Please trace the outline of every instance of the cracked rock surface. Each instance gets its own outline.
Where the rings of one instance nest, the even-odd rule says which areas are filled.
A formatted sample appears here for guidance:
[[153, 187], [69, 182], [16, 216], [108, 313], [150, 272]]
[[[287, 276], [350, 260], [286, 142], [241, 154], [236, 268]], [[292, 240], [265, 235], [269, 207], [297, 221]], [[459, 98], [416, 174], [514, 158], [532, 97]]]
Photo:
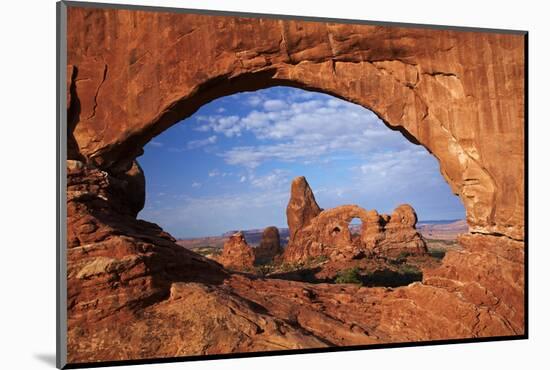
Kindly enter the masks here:
[[[523, 334], [524, 329], [524, 84], [524, 36], [505, 34], [229, 17], [70, 7], [68, 11], [67, 97], [68, 111], [67, 213], [68, 217], [68, 362], [82, 362], [266, 350]], [[411, 141], [425, 146], [440, 162], [442, 175], [465, 205], [470, 232], [459, 239], [464, 250], [447, 253], [440, 267], [423, 273], [423, 282], [394, 289], [372, 288], [255, 278], [226, 271], [221, 265], [178, 246], [159, 226], [135, 218], [144, 202], [144, 177], [135, 160], [149, 140], [216, 97], [283, 84], [331, 94], [373, 110], [389, 128], [400, 131]], [[292, 223], [303, 226], [321, 210], [299, 215]]]

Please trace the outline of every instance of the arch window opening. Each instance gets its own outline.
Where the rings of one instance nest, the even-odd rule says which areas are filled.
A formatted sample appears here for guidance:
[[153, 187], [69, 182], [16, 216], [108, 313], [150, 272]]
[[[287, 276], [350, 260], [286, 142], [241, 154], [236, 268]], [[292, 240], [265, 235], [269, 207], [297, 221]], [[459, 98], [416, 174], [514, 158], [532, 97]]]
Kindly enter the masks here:
[[351, 236], [353, 237], [357, 237], [361, 235], [361, 231], [362, 223], [360, 219], [356, 217], [355, 217], [349, 222], [348, 226], [350, 233]]
[[[251, 92], [237, 93], [214, 100], [151, 140], [144, 148], [144, 154], [138, 159], [146, 178], [146, 204], [138, 217], [158, 224], [178, 240], [181, 246], [219, 261], [233, 269], [273, 277], [322, 282], [346, 283], [339, 276], [349, 269], [357, 269], [361, 284], [393, 286], [399, 278], [390, 274], [381, 278], [374, 272], [387, 270], [399, 275], [401, 269], [414, 267], [419, 271], [426, 265], [437, 263], [439, 259], [431, 256], [432, 249], [437, 251], [434, 255], [459, 246], [453, 241], [465, 226], [465, 212], [459, 198], [454, 195], [440, 173], [438, 161], [423, 147], [410, 142], [399, 132], [390, 130], [371, 110], [326, 94], [287, 87], [273, 87]], [[344, 238], [345, 222], [319, 234], [331, 236], [329, 241], [309, 236], [306, 223], [292, 229], [287, 214], [293, 180], [303, 177], [319, 212], [309, 203], [297, 212], [320, 228], [322, 216], [337, 206], [356, 205], [370, 212], [375, 210], [379, 216], [366, 226], [372, 235], [362, 235], [363, 222], [355, 216], [348, 225], [351, 243]], [[416, 253], [414, 249], [394, 249], [400, 237], [393, 232], [389, 218], [400, 204], [410, 204], [419, 220], [418, 225], [411, 225], [427, 242], [427, 254]], [[455, 230], [444, 235], [438, 230], [456, 222]], [[228, 256], [240, 259], [238, 266]]]

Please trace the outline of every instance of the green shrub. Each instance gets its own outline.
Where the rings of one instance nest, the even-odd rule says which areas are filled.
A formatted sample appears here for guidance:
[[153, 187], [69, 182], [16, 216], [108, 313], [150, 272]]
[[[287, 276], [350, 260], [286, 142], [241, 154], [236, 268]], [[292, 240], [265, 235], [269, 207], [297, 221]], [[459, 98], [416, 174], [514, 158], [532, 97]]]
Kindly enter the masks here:
[[433, 244], [442, 244], [448, 246], [453, 247], [457, 246], [458, 242], [456, 240], [438, 239], [425, 239], [428, 245]]
[[438, 259], [443, 259], [446, 253], [446, 250], [441, 248], [433, 248], [428, 250], [428, 254], [432, 257]]
[[339, 271], [335, 280], [335, 283], [340, 284], [357, 284], [362, 285], [362, 282], [361, 277], [359, 272], [359, 268], [355, 267]]
[[387, 268], [377, 269], [374, 271], [363, 271], [362, 279], [363, 281], [363, 285], [369, 286], [386, 287], [392, 287], [405, 286], [417, 281], [422, 281], [422, 271], [415, 266], [405, 264], [400, 266], [397, 270]]
[[193, 251], [203, 256], [210, 256], [208, 255], [215, 256], [220, 255], [222, 251], [220, 250], [222, 249], [211, 246], [205, 246], [203, 247], [195, 248]]
[[295, 263], [283, 262], [280, 266], [278, 270], [281, 272], [289, 272], [301, 269], [304, 266], [300, 263]]
[[403, 275], [418, 275], [422, 276], [422, 272], [418, 267], [411, 265], [405, 264], [401, 266], [400, 266], [398, 272]]
[[401, 252], [400, 252], [396, 259], [399, 260], [403, 260], [412, 255], [411, 254], [410, 252], [403, 251]]
[[271, 273], [275, 270], [275, 266], [271, 264], [264, 264], [255, 267], [256, 271], [257, 274], [261, 276], [265, 276]]

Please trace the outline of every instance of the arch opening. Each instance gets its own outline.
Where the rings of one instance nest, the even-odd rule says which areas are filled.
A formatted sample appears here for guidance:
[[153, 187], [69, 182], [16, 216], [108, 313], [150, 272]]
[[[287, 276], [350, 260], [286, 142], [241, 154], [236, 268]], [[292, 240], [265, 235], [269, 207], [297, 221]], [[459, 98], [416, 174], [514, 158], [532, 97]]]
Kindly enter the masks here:
[[[139, 217], [159, 224], [178, 239], [178, 243], [207, 256], [215, 258], [221, 255], [228, 237], [238, 231], [243, 231], [246, 245], [254, 249], [262, 244], [261, 229], [276, 225], [280, 234], [279, 243], [271, 248], [275, 253], [284, 254], [286, 245], [290, 242], [285, 209], [289, 200], [290, 185], [294, 177], [305, 176], [313, 185], [313, 193], [324, 209], [349, 204], [358, 204], [363, 207], [389, 214], [401, 203], [412, 202], [423, 219], [456, 219], [464, 217], [464, 209], [442, 178], [438, 170], [438, 162], [420, 146], [414, 145], [397, 133], [389, 130], [373, 112], [352, 103], [324, 94], [285, 86], [234, 94], [215, 100], [199, 109], [196, 114], [158, 135], [146, 145], [144, 155], [138, 158], [147, 179], [146, 204]], [[374, 248], [362, 234], [363, 222], [355, 213], [333, 224], [327, 231], [331, 243], [343, 250], [350, 244], [361, 250], [354, 257], [355, 262], [372, 255]], [[331, 259], [329, 251], [322, 251], [296, 262], [307, 267], [308, 281], [327, 281], [328, 277], [311, 277], [311, 263], [319, 264]], [[272, 271], [263, 267], [261, 273], [280, 277], [277, 267]], [[447, 203], [448, 213], [441, 213], [441, 205]], [[422, 188], [434, 188], [435, 192], [417, 191]], [[387, 219], [379, 217], [382, 230]], [[252, 260], [273, 261], [263, 256]]]
[[352, 238], [356, 238], [360, 236], [361, 235], [362, 223], [361, 219], [357, 217], [355, 217], [349, 222], [348, 226], [350, 233], [350, 234]]
[[[115, 145], [109, 145], [93, 152], [89, 158], [99, 167], [113, 173], [123, 173], [131, 168], [134, 159], [142, 154], [144, 146], [155, 137], [179, 122], [190, 117], [203, 106], [217, 99], [235, 94], [279, 87], [288, 87], [326, 94], [363, 107], [376, 115], [383, 124], [391, 130], [400, 132], [409, 142], [422, 146], [439, 161], [438, 153], [442, 152], [426, 146], [419, 138], [426, 135], [426, 131], [418, 131], [417, 123], [419, 110], [425, 120], [427, 116], [427, 106], [408, 89], [390, 97], [384, 97], [392, 101], [385, 104], [383, 100], [375, 97], [376, 91], [364, 91], [354, 90], [341, 86], [337, 76], [332, 76], [336, 80], [327, 85], [318, 81], [313, 70], [302, 76], [296, 77], [284, 68], [263, 68], [258, 70], [218, 76], [204, 81], [196, 86], [193, 90], [170, 102], [149, 122], [137, 130], [125, 133], [124, 138]], [[484, 233], [491, 233], [491, 225], [491, 220], [495, 215], [495, 209], [487, 205], [495, 201], [495, 190], [492, 178], [473, 158], [471, 153], [464, 150], [452, 137], [445, 138], [453, 145], [453, 155], [447, 158], [445, 163], [441, 163], [441, 173], [456, 195], [460, 197], [465, 207], [469, 229]], [[463, 184], [455, 172], [460, 166], [467, 166], [475, 181]], [[450, 165], [453, 171], [447, 171]], [[461, 162], [466, 158], [467, 164]], [[408, 119], [413, 123], [407, 124]], [[475, 207], [475, 204], [483, 205]]]

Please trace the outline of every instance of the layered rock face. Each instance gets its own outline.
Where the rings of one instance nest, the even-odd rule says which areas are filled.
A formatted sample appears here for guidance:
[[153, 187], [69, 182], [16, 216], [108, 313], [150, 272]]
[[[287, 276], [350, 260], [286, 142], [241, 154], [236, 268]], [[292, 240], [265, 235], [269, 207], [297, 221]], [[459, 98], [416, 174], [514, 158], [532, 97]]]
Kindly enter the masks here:
[[[427, 252], [427, 247], [421, 235], [415, 229], [417, 218], [415, 211], [410, 205], [401, 205], [397, 207], [391, 216], [384, 215], [380, 216], [375, 210], [368, 211], [356, 205], [346, 205], [321, 211], [315, 200], [312, 190], [304, 177], [299, 177], [293, 180], [291, 187], [291, 194], [287, 210], [287, 214], [290, 233], [289, 243], [284, 253], [284, 260], [290, 262], [296, 262], [322, 256], [332, 259], [350, 259], [373, 254], [394, 257], [402, 253], [415, 254], [423, 254]], [[349, 228], [350, 222], [355, 218], [361, 219], [362, 225], [360, 235], [354, 238], [351, 234]]]
[[522, 35], [311, 22], [138, 11], [70, 7], [68, 17], [68, 82], [70, 159], [84, 158], [109, 171], [126, 171], [149, 140], [215, 98], [233, 93], [278, 85], [288, 85], [329, 93], [373, 110], [392, 129], [401, 131], [406, 137], [427, 147], [439, 160], [443, 175], [464, 203], [470, 227], [480, 233], [498, 233], [519, 240], [523, 239], [524, 199], [523, 178], [524, 58], [524, 39]]
[[[68, 358], [71, 363], [235, 352], [508, 335], [524, 334], [524, 39], [522, 35], [282, 20], [69, 7], [67, 32], [68, 176], [67, 200]], [[228, 272], [219, 264], [179, 247], [159, 226], [135, 218], [143, 204], [143, 177], [135, 160], [149, 140], [216, 97], [278, 85], [287, 85], [331, 94], [373, 110], [392, 129], [401, 131], [408, 139], [426, 147], [440, 161], [441, 173], [465, 205], [470, 232], [459, 240], [465, 249], [448, 253], [439, 269], [423, 272], [424, 282], [396, 289], [365, 288], [250, 278]], [[300, 181], [292, 192], [301, 193], [308, 213], [290, 212], [295, 216], [289, 223], [294, 237], [322, 212]], [[390, 228], [392, 217], [365, 215], [364, 227], [373, 226], [373, 235], [409, 226], [407, 212], [399, 212]]]
[[[116, 178], [103, 171], [75, 160], [68, 160], [67, 166], [67, 300], [69, 361], [94, 361], [98, 359], [119, 359], [116, 348], [109, 352], [107, 347], [116, 343], [98, 345], [93, 343], [106, 340], [111, 332], [116, 338], [119, 329], [109, 330], [114, 324], [136, 320], [135, 312], [168, 298], [174, 282], [192, 282], [210, 284], [220, 284], [228, 275], [219, 264], [178, 246], [172, 237], [155, 224], [135, 219], [137, 194], [142, 194], [144, 189], [134, 185], [143, 184], [141, 171], [136, 167], [123, 176]], [[105, 350], [106, 354], [98, 353]]]
[[247, 243], [244, 234], [241, 232], [237, 232], [230, 236], [230, 237], [226, 243], [225, 241], [222, 253], [217, 260], [226, 267], [239, 270], [246, 269], [252, 269], [256, 258], [253, 249]]
[[272, 262], [284, 252], [281, 246], [280, 239], [279, 231], [277, 227], [271, 226], [264, 229], [261, 240], [260, 245], [254, 249], [255, 260], [255, 264], [263, 264], [267, 263]]

